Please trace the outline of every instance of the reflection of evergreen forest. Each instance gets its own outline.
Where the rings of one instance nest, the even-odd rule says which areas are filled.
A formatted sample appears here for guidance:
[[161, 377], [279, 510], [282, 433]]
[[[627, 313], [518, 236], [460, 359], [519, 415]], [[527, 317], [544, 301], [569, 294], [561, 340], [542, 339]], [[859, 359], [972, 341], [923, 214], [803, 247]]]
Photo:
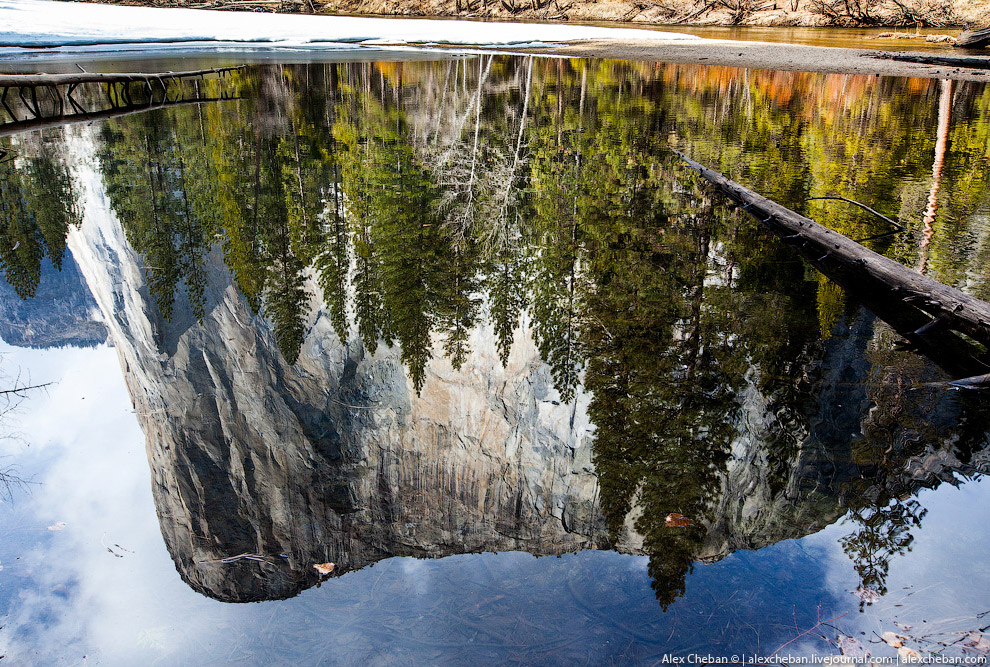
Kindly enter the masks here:
[[24, 153], [19, 156], [8, 142], [0, 142], [0, 265], [5, 279], [22, 299], [33, 297], [39, 285], [43, 260], [48, 259], [56, 268], [60, 268], [66, 247], [66, 237], [69, 227], [80, 222], [80, 215], [73, 183], [56, 142], [34, 135], [17, 147]]
[[[890, 350], [881, 324], [857, 342], [846, 333], [855, 318], [842, 290], [808, 272], [790, 250], [768, 240], [751, 221], [713, 201], [665, 149], [669, 143], [776, 200], [858, 239], [888, 231], [886, 224], [841, 203], [803, 200], [832, 193], [856, 199], [908, 224], [910, 233], [869, 242], [873, 248], [986, 298], [990, 288], [982, 263], [990, 251], [984, 230], [990, 169], [990, 87], [921, 81], [623, 63], [487, 57], [435, 63], [329, 65], [263, 68], [231, 75], [244, 100], [133, 116], [105, 124], [100, 159], [108, 194], [132, 245], [145, 257], [149, 287], [164, 318], [171, 317], [180, 293], [202, 318], [208, 254], [218, 247], [245, 299], [271, 322], [279, 347], [290, 363], [300, 354], [314, 297], [323, 303], [342, 342], [355, 332], [369, 349], [398, 343], [414, 387], [421, 388], [431, 357], [439, 348], [457, 369], [469, 353], [469, 332], [487, 322], [504, 361], [524, 314], [563, 401], [590, 391], [602, 507], [608, 526], [617, 531], [634, 509], [659, 599], [666, 605], [678, 597], [711, 523], [735, 441], [758, 440], [776, 491], [794, 493], [797, 461], [820, 458], [815, 479], [842, 481], [840, 506], [850, 508], [855, 530], [844, 543], [867, 587], [882, 592], [888, 557], [910, 547], [910, 528], [921, 520], [910, 493], [935, 479], [904, 479], [903, 462], [951, 436], [961, 462], [984, 445], [986, 426], [973, 396], [953, 397], [936, 388], [905, 389], [904, 378], [937, 379], [917, 358]], [[23, 296], [30, 296], [42, 254], [57, 262], [75, 212], [66, 170], [47, 148], [0, 168], [4, 222], [0, 251], [5, 275]], [[951, 117], [938, 170], [939, 113]], [[672, 511], [690, 518], [691, 526], [668, 528], [664, 519]], [[756, 395], [764, 404], [759, 425], [749, 418]], [[940, 203], [933, 215], [922, 215], [935, 192]]]

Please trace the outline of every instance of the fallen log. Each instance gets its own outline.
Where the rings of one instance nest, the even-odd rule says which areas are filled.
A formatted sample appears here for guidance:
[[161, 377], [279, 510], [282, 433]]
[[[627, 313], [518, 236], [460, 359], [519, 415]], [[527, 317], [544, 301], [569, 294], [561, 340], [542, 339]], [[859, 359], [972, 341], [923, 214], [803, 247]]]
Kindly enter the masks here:
[[951, 372], [967, 372], [972, 375], [990, 368], [985, 362], [985, 350], [980, 350], [959, 336], [945, 337], [945, 333], [958, 332], [990, 349], [990, 304], [940, 283], [869, 249], [837, 232], [770, 200], [687, 157], [675, 150], [676, 154], [690, 167], [782, 240], [796, 249], [816, 268], [866, 301], [866, 305], [884, 320], [889, 322], [914, 345], [930, 345], [937, 333], [943, 340], [953, 340], [970, 349], [968, 369], [956, 368]]
[[139, 113], [173, 107], [241, 99], [237, 96], [224, 98], [199, 98], [187, 100], [180, 100], [144, 105], [135, 105], [127, 107], [117, 107], [106, 110], [65, 115], [49, 118], [39, 118], [0, 124], [0, 137], [5, 137], [23, 133], [44, 130], [79, 123], [88, 123], [116, 118]]
[[986, 28], [979, 30], [972, 30], [966, 29], [957, 39], [953, 46], [963, 48], [980, 48], [990, 46], [990, 28]]
[[871, 58], [916, 63], [944, 67], [965, 68], [983, 70], [990, 69], [990, 57], [972, 56], [941, 56], [910, 53], [875, 52], [864, 55]]
[[27, 87], [69, 85], [77, 85], [85, 83], [119, 83], [144, 82], [179, 79], [203, 76], [210, 74], [220, 74], [238, 69], [242, 67], [229, 67], [173, 72], [133, 73], [90, 73], [86, 72], [59, 74], [0, 74], [0, 87]]

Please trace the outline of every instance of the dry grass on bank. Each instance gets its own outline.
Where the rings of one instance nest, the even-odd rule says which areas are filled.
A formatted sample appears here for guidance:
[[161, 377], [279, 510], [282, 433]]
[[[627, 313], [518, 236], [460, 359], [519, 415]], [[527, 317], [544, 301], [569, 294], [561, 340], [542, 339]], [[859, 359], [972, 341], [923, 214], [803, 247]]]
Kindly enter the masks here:
[[845, 27], [896, 26], [956, 27], [968, 23], [975, 28], [990, 26], [990, 0], [117, 0], [119, 4], [292, 12], [307, 12], [407, 16], [447, 16], [531, 20], [616, 21], [664, 24], [783, 26], [841, 26]]

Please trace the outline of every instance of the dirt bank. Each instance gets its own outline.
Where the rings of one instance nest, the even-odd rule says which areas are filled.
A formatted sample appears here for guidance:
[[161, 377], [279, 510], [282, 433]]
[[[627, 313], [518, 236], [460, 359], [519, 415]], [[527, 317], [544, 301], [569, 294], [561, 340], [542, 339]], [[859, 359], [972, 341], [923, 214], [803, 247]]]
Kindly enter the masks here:
[[[602, 57], [653, 62], [720, 65], [757, 69], [885, 76], [901, 76], [990, 82], [990, 56], [964, 56], [950, 66], [890, 59], [890, 55], [875, 50], [731, 41], [710, 40], [702, 42], [669, 43], [660, 45], [648, 43], [601, 41], [576, 42], [547, 49], [533, 49], [534, 52], [577, 57]], [[926, 59], [932, 57], [930, 53], [901, 52], [896, 57]]]
[[199, 8], [393, 16], [413, 16], [483, 18], [524, 20], [617, 21], [675, 25], [833, 26], [853, 27], [900, 26], [958, 27], [968, 23], [975, 27], [990, 26], [990, 3], [985, 0], [119, 0], [119, 4]]

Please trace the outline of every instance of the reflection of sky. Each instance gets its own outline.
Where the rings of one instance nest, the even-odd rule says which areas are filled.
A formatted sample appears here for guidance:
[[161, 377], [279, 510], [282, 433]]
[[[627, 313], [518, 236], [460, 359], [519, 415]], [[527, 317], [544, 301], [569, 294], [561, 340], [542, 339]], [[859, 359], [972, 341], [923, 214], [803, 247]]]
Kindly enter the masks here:
[[[990, 610], [990, 571], [985, 566], [985, 554], [990, 553], [990, 535], [986, 529], [990, 522], [990, 478], [968, 481], [959, 488], [944, 483], [936, 490], [921, 490], [917, 500], [928, 510], [920, 529], [911, 532], [915, 537], [910, 552], [892, 559], [887, 579], [888, 594], [861, 614], [854, 611], [842, 619], [841, 626], [851, 635], [904, 631], [896, 624], [913, 626], [909, 634], [942, 633], [974, 630], [989, 623], [985, 616], [981, 622], [976, 616]], [[828, 560], [827, 586], [841, 594], [858, 586], [854, 573], [833, 539], [829, 547], [837, 553]], [[894, 654], [880, 645], [870, 647], [877, 655]], [[840, 536], [847, 532], [844, 526], [835, 526], [833, 532]]]
[[893, 629], [892, 620], [910, 623], [981, 611], [990, 578], [972, 556], [990, 546], [984, 527], [990, 519], [990, 483], [980, 482], [920, 494], [929, 511], [911, 552], [891, 563], [888, 596], [865, 614], [858, 614], [853, 568], [836, 541], [850, 529], [840, 524], [801, 540], [789, 540], [756, 552], [737, 552], [718, 563], [696, 565], [684, 598], [663, 614], [653, 597], [644, 558], [598, 551], [543, 559], [520, 553], [455, 556], [437, 560], [391, 559], [335, 579], [288, 601], [227, 605], [196, 594], [181, 581], [165, 549], [154, 513], [143, 437], [134, 418], [113, 348], [31, 350], [2, 347], [7, 374], [29, 368], [32, 382], [59, 382], [25, 402], [13, 425], [23, 439], [3, 443], [3, 454], [37, 483], [0, 507], [0, 651], [13, 663], [174, 664], [266, 664], [272, 662], [394, 664], [417, 662], [501, 662], [513, 655], [526, 662], [650, 662], [667, 651], [725, 654], [772, 650], [812, 624], [820, 603], [823, 616], [850, 612], [835, 625], [852, 632]]

